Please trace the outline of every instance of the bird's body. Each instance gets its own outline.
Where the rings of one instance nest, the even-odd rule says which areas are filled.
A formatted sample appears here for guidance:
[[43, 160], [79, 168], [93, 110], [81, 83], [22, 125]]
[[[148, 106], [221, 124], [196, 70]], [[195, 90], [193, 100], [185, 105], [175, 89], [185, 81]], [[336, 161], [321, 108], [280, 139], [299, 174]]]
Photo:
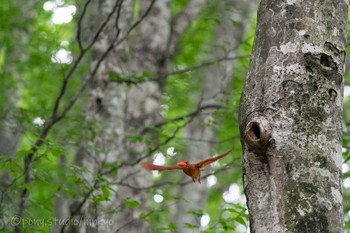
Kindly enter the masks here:
[[176, 166], [162, 166], [156, 165], [149, 163], [143, 162], [145, 163], [141, 163], [141, 166], [146, 169], [151, 170], [156, 170], [160, 171], [167, 170], [183, 170], [183, 172], [187, 175], [191, 177], [194, 183], [195, 183], [197, 179], [200, 184], [200, 177], [201, 169], [206, 166], [228, 155], [233, 149], [231, 149], [223, 154], [204, 160], [194, 164], [190, 164], [188, 161], [184, 161], [178, 162]]
[[189, 164], [187, 167], [183, 167], [182, 169], [185, 174], [191, 177], [194, 183], [197, 178], [198, 180], [198, 182], [201, 183], [200, 180], [200, 171], [201, 171], [200, 169], [195, 167], [194, 164]]

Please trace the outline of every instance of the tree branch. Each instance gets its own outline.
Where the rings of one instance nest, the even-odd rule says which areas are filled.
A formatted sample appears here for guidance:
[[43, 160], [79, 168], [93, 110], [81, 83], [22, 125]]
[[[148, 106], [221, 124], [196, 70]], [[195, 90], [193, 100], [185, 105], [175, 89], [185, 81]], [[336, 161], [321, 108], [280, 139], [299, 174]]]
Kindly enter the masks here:
[[90, 5], [91, 0], [87, 0], [84, 5], [83, 8], [82, 12], [78, 20], [77, 33], [77, 35], [76, 36], [79, 48], [80, 51], [84, 50], [83, 47], [81, 38], [81, 34], [82, 22], [87, 10], [89, 3]]
[[185, 115], [169, 119], [163, 122], [157, 124], [153, 126], [148, 127], [143, 130], [142, 133], [144, 133], [150, 129], [159, 128], [167, 124], [173, 123], [184, 120], [184, 119], [189, 118], [193, 118], [205, 110], [216, 109], [221, 109], [225, 108], [225, 106], [213, 104], [208, 104], [210, 105], [204, 105], [199, 107], [194, 111]]
[[139, 76], [133, 77], [129, 77], [125, 78], [121, 77], [110, 77], [109, 80], [112, 81], [119, 83], [136, 84], [142, 83], [148, 81], [160, 82], [161, 81], [170, 77], [171, 76], [182, 74], [200, 69], [226, 61], [241, 59], [250, 57], [250, 55], [239, 55], [241, 56], [228, 57], [224, 57], [212, 60], [213, 61], [204, 62], [200, 64], [182, 69], [176, 70], [163, 74], [160, 76], [148, 78], [138, 77]]

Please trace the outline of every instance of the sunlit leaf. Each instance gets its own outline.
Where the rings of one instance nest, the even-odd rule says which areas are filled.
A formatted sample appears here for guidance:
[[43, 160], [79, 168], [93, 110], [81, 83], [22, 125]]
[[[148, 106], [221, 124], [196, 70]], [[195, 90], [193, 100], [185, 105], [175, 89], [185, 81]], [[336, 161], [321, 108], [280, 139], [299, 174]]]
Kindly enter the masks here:
[[136, 200], [129, 198], [128, 198], [124, 200], [124, 203], [127, 207], [132, 208], [137, 208], [139, 207], [141, 203]]

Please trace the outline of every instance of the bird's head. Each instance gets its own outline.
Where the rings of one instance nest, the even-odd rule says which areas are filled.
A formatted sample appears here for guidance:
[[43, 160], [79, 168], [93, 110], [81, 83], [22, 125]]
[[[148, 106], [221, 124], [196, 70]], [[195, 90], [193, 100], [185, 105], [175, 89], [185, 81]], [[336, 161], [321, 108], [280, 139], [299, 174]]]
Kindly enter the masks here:
[[178, 162], [177, 165], [177, 166], [181, 167], [185, 167], [189, 164], [188, 161], [180, 161], [182, 162]]

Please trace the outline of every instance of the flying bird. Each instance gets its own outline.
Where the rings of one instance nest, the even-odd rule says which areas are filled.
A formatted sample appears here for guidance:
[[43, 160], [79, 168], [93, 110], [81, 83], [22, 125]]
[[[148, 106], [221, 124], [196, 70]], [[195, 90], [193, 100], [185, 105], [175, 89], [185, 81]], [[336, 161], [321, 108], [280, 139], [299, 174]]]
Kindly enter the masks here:
[[200, 173], [203, 167], [204, 167], [228, 155], [233, 149], [233, 148], [228, 151], [222, 154], [199, 162], [194, 164], [191, 164], [187, 161], [182, 161], [177, 163], [177, 165], [171, 166], [161, 166], [150, 163], [144, 162], [140, 164], [144, 169], [151, 170], [156, 170], [160, 171], [169, 170], [183, 170], [183, 172], [187, 175], [191, 177], [194, 183], [195, 183], [197, 179], [198, 181], [201, 185], [200, 178]]

